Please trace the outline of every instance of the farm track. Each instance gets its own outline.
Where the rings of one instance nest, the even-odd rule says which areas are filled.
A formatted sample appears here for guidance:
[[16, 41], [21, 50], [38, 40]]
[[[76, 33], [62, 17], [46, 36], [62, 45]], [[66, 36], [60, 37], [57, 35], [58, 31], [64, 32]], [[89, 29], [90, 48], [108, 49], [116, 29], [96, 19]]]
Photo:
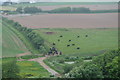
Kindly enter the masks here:
[[[49, 72], [56, 77], [61, 77], [61, 75], [59, 73], [52, 69], [48, 66], [45, 64], [43, 60], [44, 60], [48, 57], [41, 57], [32, 59], [27, 60], [23, 59], [19, 59], [16, 61], [33, 61], [37, 62], [44, 68]], [[30, 55], [30, 53], [24, 53], [23, 54], [19, 54], [15, 57], [25, 56], [23, 55]]]

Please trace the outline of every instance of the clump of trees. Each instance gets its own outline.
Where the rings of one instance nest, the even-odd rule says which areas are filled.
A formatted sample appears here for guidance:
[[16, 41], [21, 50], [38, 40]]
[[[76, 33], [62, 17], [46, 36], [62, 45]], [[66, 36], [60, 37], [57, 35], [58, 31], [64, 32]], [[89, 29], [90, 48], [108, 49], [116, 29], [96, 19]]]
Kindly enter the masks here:
[[24, 9], [24, 13], [37, 13], [42, 12], [42, 10], [36, 7], [25, 7]]
[[90, 13], [92, 11], [88, 8], [83, 7], [79, 7], [77, 8], [73, 8], [71, 9], [72, 13]]
[[118, 62], [119, 64], [120, 59], [118, 58], [120, 53], [120, 49], [117, 50], [114, 50], [106, 52], [103, 54], [94, 58], [93, 58], [91, 62], [87, 62], [82, 65], [78, 67], [73, 68], [67, 75], [66, 73], [66, 77], [81, 78], [89, 78], [87, 79], [96, 78], [116, 78], [120, 79], [119, 75], [118, 75], [120, 72], [119, 73], [120, 69], [118, 66]]
[[50, 11], [50, 13], [70, 13], [71, 12], [71, 8], [69, 7], [64, 7], [56, 9]]
[[16, 10], [16, 12], [23, 13], [39, 13], [43, 11], [39, 8], [35, 7], [29, 7], [21, 8], [23, 7], [18, 7]]
[[81, 7], [74, 8], [68, 7], [61, 7], [63, 8], [58, 8], [50, 11], [50, 13], [90, 13], [90, 9], [89, 8]]

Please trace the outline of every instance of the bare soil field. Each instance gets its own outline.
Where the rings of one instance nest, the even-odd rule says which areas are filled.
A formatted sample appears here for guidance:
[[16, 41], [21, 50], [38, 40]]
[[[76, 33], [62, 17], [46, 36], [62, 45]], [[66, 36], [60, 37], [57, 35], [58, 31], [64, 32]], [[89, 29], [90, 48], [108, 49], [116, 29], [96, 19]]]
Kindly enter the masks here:
[[13, 16], [14, 17], [10, 16], [10, 18], [8, 15], [8, 18], [20, 23], [21, 24], [24, 26], [31, 28], [103, 28], [118, 27], [118, 13], [99, 13], [101, 14], [97, 13], [99, 14], [40, 14], [36, 15], [24, 16], [15, 16], [17, 17]]
[[43, 10], [50, 10], [62, 7], [83, 7], [90, 8], [92, 10], [107, 10], [114, 9], [118, 9], [118, 5], [116, 4], [103, 5], [99, 5], [95, 4], [97, 5], [64, 5], [50, 6], [38, 6], [38, 8], [41, 8]]

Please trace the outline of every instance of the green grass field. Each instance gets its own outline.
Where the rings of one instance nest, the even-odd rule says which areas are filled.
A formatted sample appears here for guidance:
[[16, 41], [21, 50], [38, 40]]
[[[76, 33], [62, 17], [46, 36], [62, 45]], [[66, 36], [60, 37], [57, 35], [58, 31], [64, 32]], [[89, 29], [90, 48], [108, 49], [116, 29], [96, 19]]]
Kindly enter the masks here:
[[4, 22], [2, 22], [2, 48], [3, 52], [2, 50], [2, 56], [7, 57], [11, 57], [16, 55], [20, 53], [24, 53], [27, 52], [27, 49], [20, 39], [18, 37], [9, 27], [11, 27], [8, 23]]
[[17, 74], [23, 78], [44, 78], [42, 77], [47, 78], [50, 76], [50, 73], [41, 66], [40, 67], [39, 63], [32, 61], [18, 61], [17, 64], [19, 66], [20, 72], [21, 73]]
[[[45, 63], [58, 72], [64, 75], [65, 69], [71, 69], [71, 67], [78, 66], [79, 66], [83, 63], [82, 62], [86, 61], [86, 59], [91, 60], [89, 57], [93, 58], [94, 57], [98, 55], [102, 54], [106, 51], [113, 50], [118, 48], [118, 29], [116, 28], [103, 28], [85, 29], [78, 29], [72, 28], [74, 29], [56, 28], [46, 28], [44, 29], [35, 29], [34, 31], [38, 33], [40, 36], [44, 38], [46, 45], [48, 45], [50, 47], [54, 46], [55, 47], [59, 50], [57, 51], [62, 51], [63, 53], [63, 55], [59, 56], [56, 57], [56, 56], [51, 57], [43, 61], [45, 62]], [[76, 62], [73, 64], [67, 64], [64, 62]], [[77, 49], [78, 46], [81, 49]], [[62, 35], [64, 37], [59, 37]], [[55, 43], [55, 46], [52, 44]], [[75, 44], [73, 47], [72, 44]], [[67, 45], [70, 45], [68, 48]], [[76, 36], [80, 36], [79, 38]], [[88, 35], [88, 37], [85, 36]], [[68, 41], [71, 40], [71, 42]], [[60, 41], [57, 40], [59, 39]]]
[[[118, 33], [117, 28], [110, 28], [102, 29], [104, 28], [99, 29], [95, 28], [97, 29], [56, 29], [58, 28], [51, 29], [47, 28], [45, 29], [33, 30], [36, 32], [42, 37], [43, 37], [46, 43], [46, 45], [50, 46], [50, 47], [54, 46], [59, 50], [57, 51], [62, 51], [64, 55], [65, 54], [72, 54], [76, 55], [74, 54], [81, 56], [93, 56], [98, 55], [107, 50], [116, 49], [118, 46]], [[45, 33], [47, 32], [52, 32], [49, 34]], [[61, 34], [64, 37], [60, 37]], [[84, 37], [87, 35], [88, 35], [88, 37]], [[76, 49], [79, 47], [81, 49]], [[78, 39], [77, 36], [80, 36]], [[68, 48], [67, 45], [70, 45]], [[75, 44], [74, 46], [71, 44]], [[71, 42], [68, 41], [71, 40]], [[55, 43], [55, 45], [52, 44]], [[59, 39], [60, 41], [57, 40]]]

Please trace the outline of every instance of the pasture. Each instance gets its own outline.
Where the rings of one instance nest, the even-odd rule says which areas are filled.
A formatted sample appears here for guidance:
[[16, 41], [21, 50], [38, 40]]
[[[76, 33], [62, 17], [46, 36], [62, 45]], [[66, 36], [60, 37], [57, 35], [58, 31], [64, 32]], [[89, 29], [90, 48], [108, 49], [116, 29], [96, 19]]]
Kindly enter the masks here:
[[3, 21], [2, 22], [2, 35], [1, 33], [2, 37], [2, 56], [5, 57], [12, 57], [17, 55], [18, 54], [27, 52], [27, 48], [26, 47], [23, 43], [18, 37], [10, 28], [11, 27], [13, 27], [7, 23]]
[[57, 51], [62, 51], [64, 55], [65, 54], [69, 54], [67, 55], [72, 54], [82, 56], [93, 56], [98, 55], [107, 50], [116, 49], [117, 49], [118, 45], [118, 32], [117, 28], [99, 28], [89, 29], [73, 28], [44, 28], [42, 29], [35, 29], [34, 31], [37, 33], [45, 40], [46, 44], [47, 45], [51, 47], [55, 47], [59, 50]]

